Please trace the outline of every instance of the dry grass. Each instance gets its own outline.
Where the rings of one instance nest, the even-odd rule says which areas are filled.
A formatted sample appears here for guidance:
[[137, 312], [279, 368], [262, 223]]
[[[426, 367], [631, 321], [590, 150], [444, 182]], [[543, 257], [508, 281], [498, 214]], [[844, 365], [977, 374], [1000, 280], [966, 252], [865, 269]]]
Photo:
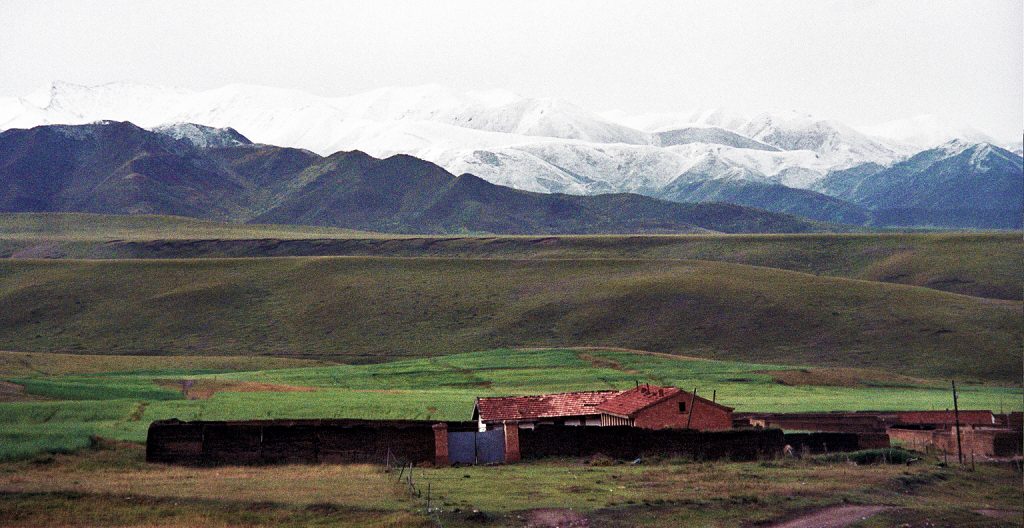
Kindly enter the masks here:
[[73, 455], [55, 455], [27, 462], [0, 465], [0, 493], [37, 493], [58, 492], [97, 495], [138, 496], [162, 499], [263, 502], [296, 506], [305, 506], [328, 503], [336, 505], [378, 510], [400, 510], [410, 506], [408, 501], [400, 492], [400, 487], [378, 467], [369, 465], [295, 465], [260, 467], [232, 467], [202, 468], [146, 464], [142, 461], [143, 451], [137, 444], [122, 444], [112, 447], [108, 444], [105, 449], [89, 450]]
[[[796, 461], [694, 463], [682, 460], [646, 460], [642, 465], [620, 464], [596, 466], [577, 460], [555, 460], [502, 466], [416, 469], [416, 482], [422, 490], [429, 483], [444, 526], [475, 526], [484, 517], [490, 526], [521, 526], [526, 519], [557, 517], [571, 509], [573, 518], [601, 526], [655, 526], [676, 525], [721, 527], [757, 524], [836, 504], [881, 504], [920, 511], [941, 511], [945, 518], [964, 518], [980, 508], [1020, 512], [1020, 474], [1011, 468], [979, 466], [976, 472], [937, 467], [932, 461], [911, 465], [825, 465]], [[103, 442], [99, 447], [73, 454], [0, 464], [0, 526], [22, 526], [432, 526], [423, 512], [424, 500], [410, 498], [395, 477], [372, 465], [333, 465], [197, 468], [144, 464], [139, 446]]]
[[326, 365], [330, 363], [322, 361], [262, 356], [196, 356], [184, 358], [180, 356], [97, 355], [82, 354], [17, 352], [11, 351], [0, 351], [0, 375], [15, 377], [48, 376], [126, 372], [157, 371], [177, 371], [186, 368], [190, 371], [231, 371], [292, 368]]
[[219, 392], [312, 392], [317, 389], [313, 387], [243, 381], [237, 381], [213, 379], [197, 379], [181, 380], [158, 379], [154, 382], [159, 386], [171, 389], [181, 390], [184, 396], [189, 400], [208, 399]]
[[759, 372], [770, 375], [777, 383], [790, 386], [821, 386], [844, 387], [921, 387], [934, 386], [935, 382], [879, 370], [835, 367], [826, 369], [820, 368], [810, 368], [787, 370], [772, 370]]

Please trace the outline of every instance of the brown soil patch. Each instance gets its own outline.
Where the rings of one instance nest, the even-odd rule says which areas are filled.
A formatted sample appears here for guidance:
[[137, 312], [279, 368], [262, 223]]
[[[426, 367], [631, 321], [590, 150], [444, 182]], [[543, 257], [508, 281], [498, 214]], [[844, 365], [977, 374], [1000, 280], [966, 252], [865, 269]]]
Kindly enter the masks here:
[[852, 505], [848, 506], [837, 506], [810, 513], [785, 522], [770, 525], [770, 528], [843, 528], [859, 522], [886, 510], [892, 508], [888, 506], [873, 506]]
[[25, 388], [21, 385], [4, 381], [0, 381], [0, 401], [5, 403], [14, 402], [46, 401], [46, 398], [25, 393]]
[[514, 350], [530, 351], [549, 350], [595, 351], [624, 352], [662, 357], [668, 359], [685, 360], [715, 361], [710, 359], [701, 357], [670, 353], [656, 352], [645, 350], [619, 347], [599, 346], [561, 346], [553, 345], [550, 346], [509, 347]]
[[1024, 522], [1024, 512], [1012, 510], [988, 509], [979, 509], [974, 512], [987, 517], [996, 519], [1014, 522]]
[[847, 368], [835, 368], [819, 368], [759, 371], [759, 373], [770, 375], [776, 383], [792, 386], [810, 385], [815, 386], [860, 387], [866, 386], [887, 387], [927, 386], [934, 384], [925, 380], [897, 374], [867, 369]]
[[539, 509], [530, 511], [527, 517], [526, 526], [532, 528], [546, 528], [550, 527], [567, 528], [586, 528], [590, 526], [589, 520], [583, 515], [573, 510], [567, 509], [560, 509], [549, 508], [545, 509]]
[[208, 379], [190, 380], [175, 380], [159, 379], [154, 381], [157, 385], [171, 389], [179, 390], [189, 399], [208, 399], [218, 392], [312, 392], [317, 389], [313, 387], [242, 381], [235, 381]]
[[584, 353], [579, 353], [578, 355], [579, 359], [586, 361], [596, 368], [606, 368], [620, 371], [632, 374], [640, 374], [640, 372], [634, 369], [626, 369], [617, 361], [607, 358], [603, 358]]

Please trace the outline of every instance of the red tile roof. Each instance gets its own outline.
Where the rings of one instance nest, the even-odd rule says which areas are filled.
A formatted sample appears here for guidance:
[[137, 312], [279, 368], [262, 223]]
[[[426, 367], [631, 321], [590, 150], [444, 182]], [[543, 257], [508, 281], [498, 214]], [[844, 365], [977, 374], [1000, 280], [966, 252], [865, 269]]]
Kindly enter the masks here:
[[624, 417], [632, 417], [638, 412], [649, 407], [679, 394], [683, 394], [704, 404], [732, 411], [733, 409], [716, 403], [699, 396], [694, 396], [690, 393], [675, 387], [662, 387], [646, 385], [642, 385], [632, 389], [623, 391], [606, 400], [597, 407], [598, 411]]
[[488, 422], [506, 420], [515, 420], [595, 415], [601, 414], [596, 409], [599, 404], [621, 391], [585, 391], [529, 396], [483, 397], [477, 399], [477, 408], [481, 421]]
[[638, 411], [678, 394], [683, 391], [675, 387], [662, 387], [642, 385], [632, 389], [624, 391], [605, 401], [598, 407], [599, 411], [629, 417]]

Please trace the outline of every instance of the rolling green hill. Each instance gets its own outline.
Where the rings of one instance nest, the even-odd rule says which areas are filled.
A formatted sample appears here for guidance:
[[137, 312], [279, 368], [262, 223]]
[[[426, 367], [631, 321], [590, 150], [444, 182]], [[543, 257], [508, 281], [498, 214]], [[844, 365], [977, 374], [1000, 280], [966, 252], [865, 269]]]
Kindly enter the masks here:
[[700, 259], [762, 266], [823, 275], [914, 285], [980, 297], [1021, 300], [1024, 289], [1024, 242], [1019, 233], [909, 233], [772, 235], [645, 235], [441, 237], [384, 234], [318, 227], [226, 224], [178, 217], [101, 215], [50, 213], [0, 214], [0, 258], [180, 258], [296, 256], [371, 256], [560, 259], [586, 258], [671, 259]]
[[959, 295], [916, 287], [847, 279], [720, 262], [611, 259], [488, 259], [337, 257], [310, 258], [77, 261], [0, 260], [0, 343], [10, 350], [161, 355], [275, 355], [363, 362], [438, 355], [503, 346], [615, 346], [722, 359], [792, 364], [881, 368], [904, 374], [1012, 382], [1021, 380], [1021, 303]]

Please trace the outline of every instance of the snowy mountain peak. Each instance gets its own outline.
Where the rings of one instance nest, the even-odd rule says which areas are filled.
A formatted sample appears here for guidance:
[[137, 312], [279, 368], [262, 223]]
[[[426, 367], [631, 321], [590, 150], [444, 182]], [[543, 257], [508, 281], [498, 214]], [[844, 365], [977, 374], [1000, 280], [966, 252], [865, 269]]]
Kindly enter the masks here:
[[971, 126], [932, 114], [924, 114], [909, 118], [890, 121], [876, 125], [859, 127], [861, 131], [869, 135], [912, 146], [921, 149], [925, 149], [935, 147], [956, 139], [979, 143], [983, 142], [996, 143], [993, 138]]
[[174, 139], [187, 141], [197, 148], [214, 148], [252, 144], [252, 142], [232, 128], [217, 128], [189, 123], [173, 123], [152, 128], [151, 131], [168, 136]]

